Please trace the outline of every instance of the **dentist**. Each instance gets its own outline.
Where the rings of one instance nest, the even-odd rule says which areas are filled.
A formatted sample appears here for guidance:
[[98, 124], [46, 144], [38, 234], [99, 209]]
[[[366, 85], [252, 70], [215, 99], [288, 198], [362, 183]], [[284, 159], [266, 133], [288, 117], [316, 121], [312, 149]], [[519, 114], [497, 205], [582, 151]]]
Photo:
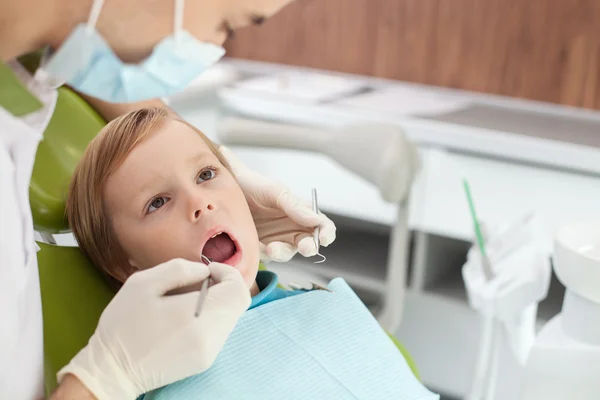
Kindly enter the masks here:
[[[1, 0], [0, 9], [0, 399], [35, 399], [43, 397], [43, 360], [41, 303], [33, 227], [28, 191], [37, 146], [54, 111], [57, 96], [56, 87], [66, 83], [80, 93], [108, 120], [135, 108], [156, 104], [157, 99], [184, 89], [192, 80], [224, 55], [222, 44], [235, 29], [251, 23], [260, 23], [286, 5], [291, 0], [188, 0], [184, 7], [184, 0]], [[89, 343], [59, 374], [60, 386], [52, 397], [56, 399], [134, 399], [140, 394], [203, 371], [210, 367], [237, 321], [250, 303], [249, 293], [236, 269], [215, 262], [208, 266], [183, 260], [174, 260], [134, 275], [122, 288], [105, 310]], [[335, 240], [335, 226], [326, 216], [317, 214], [282, 186], [246, 169], [228, 149], [222, 149], [235, 172], [253, 214], [265, 258], [281, 261], [289, 260], [297, 251], [308, 257], [316, 252], [310, 233], [314, 227], [320, 226], [322, 246]], [[198, 293], [165, 297], [165, 292], [205, 280], [209, 274], [216, 283], [210, 290], [201, 316], [196, 320], [190, 312]], [[15, 59], [20, 56], [43, 48], [48, 49], [38, 69], [32, 77]], [[10, 90], [16, 85], [26, 89], [27, 95], [19, 100]], [[156, 328], [156, 321], [162, 321], [160, 330]]]

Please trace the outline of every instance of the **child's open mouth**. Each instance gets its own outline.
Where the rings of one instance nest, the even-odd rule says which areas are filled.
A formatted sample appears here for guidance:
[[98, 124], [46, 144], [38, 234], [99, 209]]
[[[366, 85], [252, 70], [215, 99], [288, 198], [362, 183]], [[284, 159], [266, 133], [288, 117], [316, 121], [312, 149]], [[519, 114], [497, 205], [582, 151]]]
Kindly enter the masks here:
[[241, 259], [241, 253], [235, 240], [226, 232], [218, 232], [206, 241], [201, 254], [213, 261], [226, 264], [233, 266], [237, 265]]

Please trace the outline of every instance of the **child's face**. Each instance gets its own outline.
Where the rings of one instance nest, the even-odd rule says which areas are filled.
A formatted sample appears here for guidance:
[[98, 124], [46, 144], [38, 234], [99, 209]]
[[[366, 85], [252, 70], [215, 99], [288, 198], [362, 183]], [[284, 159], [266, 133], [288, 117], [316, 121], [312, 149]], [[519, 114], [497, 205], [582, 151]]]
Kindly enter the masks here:
[[[200, 262], [202, 253], [214, 261], [223, 262], [238, 268], [250, 288], [255, 279], [259, 261], [259, 242], [255, 225], [243, 193], [233, 176], [225, 168], [200, 136], [188, 126], [175, 120], [167, 120], [133, 149], [119, 168], [108, 179], [102, 195], [115, 233], [132, 266], [141, 269], [147, 269], [174, 258], [182, 258]], [[210, 238], [221, 232], [216, 238]]]

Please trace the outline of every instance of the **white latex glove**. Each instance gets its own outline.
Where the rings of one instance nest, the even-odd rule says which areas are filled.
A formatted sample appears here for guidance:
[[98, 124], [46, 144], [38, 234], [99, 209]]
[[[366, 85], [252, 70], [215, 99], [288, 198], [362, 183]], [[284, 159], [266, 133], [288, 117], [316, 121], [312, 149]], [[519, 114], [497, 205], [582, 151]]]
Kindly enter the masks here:
[[[88, 343], [58, 375], [59, 383], [66, 374], [73, 374], [99, 399], [134, 399], [144, 393], [204, 371], [210, 367], [242, 314], [250, 305], [250, 295], [240, 273], [230, 266], [213, 262], [208, 266], [203, 264], [180, 259], [175, 259], [150, 269], [136, 273], [129, 278], [104, 311], [95, 332]], [[203, 281], [210, 275], [213, 284], [209, 289], [198, 319], [194, 315], [199, 295], [197, 291], [178, 295], [164, 296], [167, 292]]]
[[305, 257], [314, 256], [317, 252], [312, 235], [315, 227], [320, 227], [319, 235], [320, 245], [326, 247], [334, 241], [336, 236], [336, 228], [334, 223], [322, 213], [317, 214], [313, 212], [310, 204], [294, 195], [284, 186], [248, 169], [237, 159], [231, 151], [222, 145], [220, 150], [229, 163], [246, 198], [256, 226], [259, 238], [261, 251], [261, 260], [283, 262], [288, 261], [298, 252]]

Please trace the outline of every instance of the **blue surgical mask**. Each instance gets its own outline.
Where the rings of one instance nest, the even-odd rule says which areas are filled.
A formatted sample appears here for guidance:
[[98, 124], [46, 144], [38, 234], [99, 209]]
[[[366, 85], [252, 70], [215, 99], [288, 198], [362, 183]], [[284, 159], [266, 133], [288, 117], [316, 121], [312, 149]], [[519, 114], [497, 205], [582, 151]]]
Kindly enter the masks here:
[[59, 85], [66, 82], [77, 91], [111, 103], [121, 103], [134, 102], [169, 96], [186, 88], [192, 80], [217, 62], [225, 53], [224, 47], [200, 41], [183, 29], [183, 16], [184, 0], [175, 0], [175, 10], [174, 33], [156, 45], [151, 55], [138, 64], [128, 64], [121, 61], [95, 28], [104, 0], [94, 0], [87, 24], [79, 24], [57, 51], [44, 60], [36, 73], [36, 79], [51, 85]]

